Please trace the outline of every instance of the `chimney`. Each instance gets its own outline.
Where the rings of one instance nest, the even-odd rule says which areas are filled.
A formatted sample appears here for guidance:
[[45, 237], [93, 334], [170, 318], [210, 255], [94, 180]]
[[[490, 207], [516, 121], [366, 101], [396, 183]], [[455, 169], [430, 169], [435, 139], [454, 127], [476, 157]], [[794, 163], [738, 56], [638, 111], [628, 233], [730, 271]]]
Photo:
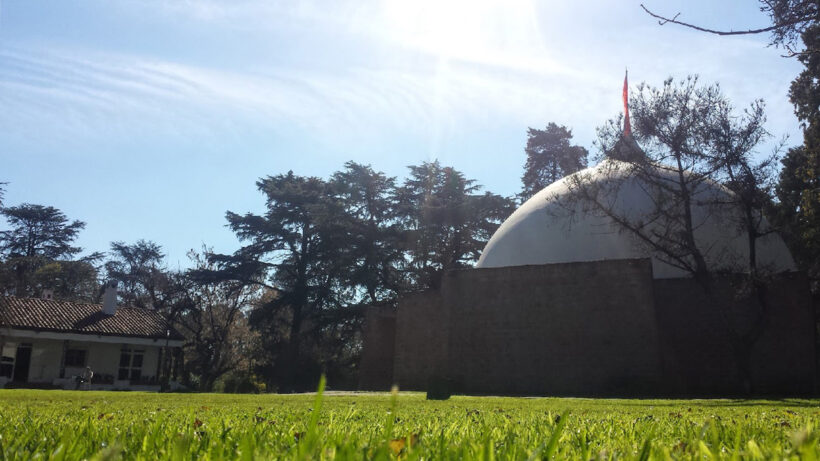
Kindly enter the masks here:
[[41, 299], [48, 300], [53, 300], [54, 294], [54, 290], [52, 289], [43, 289], [41, 293]]
[[103, 297], [103, 305], [102, 312], [107, 315], [115, 315], [117, 307], [117, 281], [108, 281], [105, 285], [105, 289]]

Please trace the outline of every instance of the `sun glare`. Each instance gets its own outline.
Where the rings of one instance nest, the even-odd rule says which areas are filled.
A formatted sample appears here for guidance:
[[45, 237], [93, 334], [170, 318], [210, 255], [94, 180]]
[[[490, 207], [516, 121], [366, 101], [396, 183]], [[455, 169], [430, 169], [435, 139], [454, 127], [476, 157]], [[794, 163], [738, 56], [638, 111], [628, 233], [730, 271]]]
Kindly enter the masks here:
[[402, 45], [447, 58], [479, 62], [485, 62], [490, 58], [512, 52], [532, 49], [541, 45], [532, 38], [538, 36], [537, 25], [534, 21], [534, 6], [531, 0], [498, 1], [494, 0], [420, 0], [413, 2], [392, 0], [385, 3], [383, 9], [383, 25], [388, 36]]

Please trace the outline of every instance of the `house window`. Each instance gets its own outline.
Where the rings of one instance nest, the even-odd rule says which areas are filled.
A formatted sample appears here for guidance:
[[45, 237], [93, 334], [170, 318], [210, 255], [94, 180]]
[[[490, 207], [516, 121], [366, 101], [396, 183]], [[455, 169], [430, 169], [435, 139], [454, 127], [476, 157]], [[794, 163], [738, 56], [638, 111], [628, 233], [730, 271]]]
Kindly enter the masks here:
[[65, 356], [65, 367], [86, 367], [86, 361], [87, 351], [80, 349], [67, 349]]
[[14, 362], [14, 358], [7, 356], [2, 356], [0, 359], [0, 377], [3, 377], [11, 379], [13, 374]]
[[139, 381], [141, 377], [141, 371], [143, 362], [144, 352], [143, 350], [135, 350], [127, 348], [123, 348], [121, 352], [118, 375], [118, 380], [124, 380]]

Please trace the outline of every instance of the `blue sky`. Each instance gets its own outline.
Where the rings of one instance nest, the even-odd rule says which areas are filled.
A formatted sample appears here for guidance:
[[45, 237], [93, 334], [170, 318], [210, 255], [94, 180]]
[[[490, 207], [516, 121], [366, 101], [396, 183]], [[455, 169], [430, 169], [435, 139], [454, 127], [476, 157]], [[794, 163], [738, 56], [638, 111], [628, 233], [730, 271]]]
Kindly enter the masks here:
[[[232, 252], [239, 244], [225, 225], [224, 211], [261, 211], [264, 200], [253, 184], [259, 177], [293, 170], [296, 174], [326, 176], [351, 159], [402, 178], [408, 165], [436, 159], [461, 170], [493, 192], [510, 196], [519, 190], [527, 127], [542, 127], [551, 121], [572, 127], [576, 142], [591, 149], [596, 127], [618, 114], [624, 67], [630, 67], [630, 82], [660, 85], [665, 77], [697, 73], [705, 83], [718, 82], [738, 107], [759, 97], [767, 101], [768, 131], [798, 144], [802, 135], [787, 99], [788, 84], [800, 71], [799, 63], [766, 46], [768, 36], [716, 37], [658, 23], [640, 10], [639, 1], [433, 0], [398, 1], [110, 0], [0, 0], [0, 181], [8, 181], [6, 204], [26, 202], [51, 205], [88, 224], [78, 243], [89, 251], [105, 251], [112, 240], [153, 239], [165, 248], [171, 266], [187, 266], [186, 250], [206, 244], [221, 252]], [[672, 1], [644, 0], [647, 7], [715, 28], [761, 27], [768, 24], [753, 2]]]

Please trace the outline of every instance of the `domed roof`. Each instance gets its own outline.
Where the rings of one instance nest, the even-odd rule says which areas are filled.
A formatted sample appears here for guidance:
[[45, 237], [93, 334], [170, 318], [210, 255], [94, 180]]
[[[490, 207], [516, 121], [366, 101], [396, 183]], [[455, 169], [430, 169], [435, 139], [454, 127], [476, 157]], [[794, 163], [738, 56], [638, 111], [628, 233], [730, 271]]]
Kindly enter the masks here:
[[[657, 197], [652, 186], [631, 172], [629, 164], [614, 160], [605, 160], [596, 166], [583, 170], [549, 185], [527, 201], [502, 224], [486, 245], [476, 267], [482, 268], [651, 257], [654, 278], [689, 277], [689, 272], [670, 263], [670, 259], [640, 240], [636, 233], [617, 223], [616, 219], [641, 227], [644, 234], [650, 231], [666, 232], [660, 219], [653, 219]], [[748, 267], [748, 239], [739, 222], [737, 205], [715, 205], [716, 199], [731, 198], [731, 192], [713, 182], [700, 182], [694, 194], [693, 218], [695, 240], [711, 270], [742, 271]], [[775, 272], [796, 270], [792, 256], [778, 233], [771, 233], [758, 239], [756, 244], [758, 266]], [[579, 184], [596, 194], [599, 203], [605, 201], [604, 208], [592, 206], [592, 202], [578, 197]], [[654, 174], [674, 180], [673, 172], [655, 167]]]

